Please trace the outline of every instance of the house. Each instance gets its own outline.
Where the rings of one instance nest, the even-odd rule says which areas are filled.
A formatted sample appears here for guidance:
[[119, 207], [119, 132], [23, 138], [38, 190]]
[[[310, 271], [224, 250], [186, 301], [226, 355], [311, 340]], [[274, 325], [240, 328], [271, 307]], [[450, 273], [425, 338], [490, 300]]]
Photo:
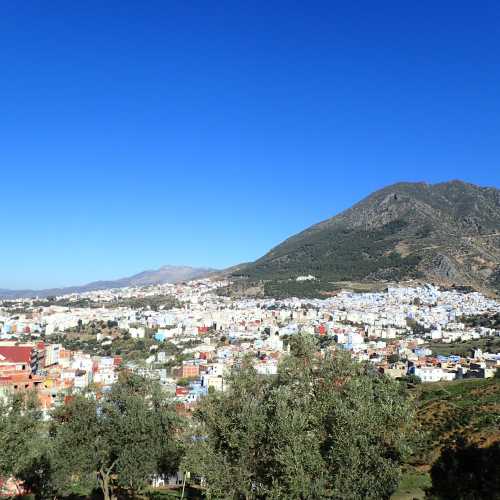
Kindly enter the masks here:
[[36, 346], [25, 344], [18, 344], [11, 342], [0, 342], [0, 363], [11, 365], [15, 370], [31, 372], [33, 374], [37, 372], [39, 367], [39, 352]]
[[199, 365], [192, 362], [188, 362], [184, 361], [181, 368], [179, 371], [179, 376], [182, 378], [186, 378], [190, 379], [192, 378], [196, 378], [199, 376], [200, 370]]
[[143, 339], [145, 336], [145, 328], [143, 327], [136, 327], [138, 328], [131, 327], [133, 328], [129, 328], [129, 333], [132, 339]]
[[425, 383], [429, 382], [448, 381], [453, 380], [457, 377], [455, 372], [443, 370], [441, 367], [429, 366], [412, 366], [408, 371], [408, 373], [413, 374], [417, 376]]

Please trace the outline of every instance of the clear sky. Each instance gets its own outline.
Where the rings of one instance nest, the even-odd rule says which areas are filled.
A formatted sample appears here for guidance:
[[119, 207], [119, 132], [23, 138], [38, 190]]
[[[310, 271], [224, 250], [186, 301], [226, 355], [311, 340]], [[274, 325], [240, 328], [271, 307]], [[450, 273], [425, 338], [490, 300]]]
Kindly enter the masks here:
[[1, 195], [0, 288], [50, 287], [121, 277], [168, 263], [222, 267], [257, 258], [285, 238], [344, 209], [376, 189], [400, 180], [436, 182], [459, 178], [473, 183], [500, 187], [500, 5], [499, 1], [330, 1], [326, 2], [156, 1], [25, 1], [2, 2], [0, 9], [0, 175]]

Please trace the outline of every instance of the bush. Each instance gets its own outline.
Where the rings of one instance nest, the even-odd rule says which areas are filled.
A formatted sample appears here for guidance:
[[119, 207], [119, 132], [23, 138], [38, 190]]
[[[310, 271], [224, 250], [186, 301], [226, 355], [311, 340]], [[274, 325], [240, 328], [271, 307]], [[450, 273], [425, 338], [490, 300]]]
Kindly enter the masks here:
[[436, 498], [444, 500], [464, 500], [468, 499], [497, 500], [500, 496], [500, 440], [486, 448], [481, 448], [460, 438], [456, 442], [446, 447], [431, 469], [432, 487], [432, 493]]

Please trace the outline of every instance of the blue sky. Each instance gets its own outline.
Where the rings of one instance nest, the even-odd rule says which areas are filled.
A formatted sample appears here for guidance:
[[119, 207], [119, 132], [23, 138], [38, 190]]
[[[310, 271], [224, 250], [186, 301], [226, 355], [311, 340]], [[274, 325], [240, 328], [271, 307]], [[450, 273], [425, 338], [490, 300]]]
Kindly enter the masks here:
[[458, 178], [478, 184], [500, 187], [500, 5], [497, 1], [343, 2], [229, 2], [29, 1], [1, 3], [0, 10], [0, 137], [1, 201], [0, 288], [49, 287], [119, 277], [164, 264], [183, 264], [222, 267], [257, 258], [289, 235], [341, 211], [374, 190], [400, 180], [437, 182]]

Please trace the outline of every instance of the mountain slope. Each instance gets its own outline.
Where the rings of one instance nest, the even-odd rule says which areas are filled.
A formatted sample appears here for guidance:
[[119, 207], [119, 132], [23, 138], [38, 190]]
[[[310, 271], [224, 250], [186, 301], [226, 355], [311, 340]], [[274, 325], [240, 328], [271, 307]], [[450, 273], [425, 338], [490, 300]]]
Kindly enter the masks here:
[[93, 282], [85, 285], [69, 287], [40, 290], [14, 290], [0, 289], [0, 298], [42, 297], [63, 295], [73, 293], [81, 293], [89, 291], [136, 286], [145, 286], [157, 284], [173, 283], [192, 280], [210, 275], [215, 270], [207, 268], [196, 268], [185, 266], [170, 266], [166, 265], [156, 270], [149, 270], [136, 274], [132, 276], [115, 280]]
[[236, 274], [246, 276], [252, 279], [281, 280], [309, 274], [326, 281], [371, 281], [384, 280], [395, 281], [412, 278], [428, 280], [448, 285], [466, 285], [487, 290], [500, 290], [500, 189], [481, 187], [459, 181], [432, 185], [424, 183], [398, 183], [377, 191], [341, 214], [313, 226], [283, 242], [257, 261], [241, 268]]

